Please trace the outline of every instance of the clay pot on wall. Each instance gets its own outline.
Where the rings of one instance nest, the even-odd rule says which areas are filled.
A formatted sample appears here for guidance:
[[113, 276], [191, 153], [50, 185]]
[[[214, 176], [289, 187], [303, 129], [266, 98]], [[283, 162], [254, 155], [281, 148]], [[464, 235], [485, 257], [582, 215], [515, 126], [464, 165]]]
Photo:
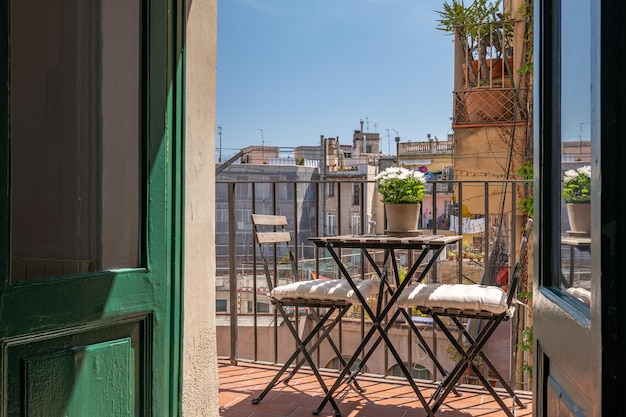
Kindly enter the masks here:
[[487, 87], [476, 87], [464, 92], [467, 116], [467, 120], [474, 123], [489, 122], [511, 122], [515, 120], [514, 109], [514, 98], [512, 89], [501, 88], [495, 89]]
[[508, 63], [508, 70], [504, 64], [504, 60], [501, 58], [484, 59], [487, 70], [487, 74], [484, 73], [485, 67], [481, 68], [481, 72], [479, 75], [478, 60], [470, 61], [470, 64], [474, 70], [470, 70], [465, 63], [462, 66], [466, 84], [475, 86], [477, 74], [481, 80], [504, 83], [504, 85], [510, 82], [510, 73], [513, 69], [513, 58], [511, 57], [507, 59]]

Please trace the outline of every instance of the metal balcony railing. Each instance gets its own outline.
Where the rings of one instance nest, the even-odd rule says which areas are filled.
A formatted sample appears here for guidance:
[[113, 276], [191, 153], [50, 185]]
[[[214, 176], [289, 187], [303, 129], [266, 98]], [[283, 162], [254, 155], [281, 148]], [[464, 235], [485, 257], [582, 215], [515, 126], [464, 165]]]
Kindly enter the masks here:
[[519, 68], [524, 65], [524, 27], [522, 21], [502, 20], [483, 24], [458, 26], [455, 31], [455, 74], [453, 106], [453, 123], [457, 125], [472, 124], [512, 123], [526, 120], [528, 116], [526, 105], [528, 98], [526, 81], [518, 72]]
[[453, 154], [454, 148], [453, 142], [444, 141], [442, 142], [433, 141], [427, 142], [407, 142], [398, 144], [398, 153], [404, 157], [416, 155], [435, 155], [440, 154], [442, 155]]
[[[218, 181], [216, 189], [216, 295], [218, 355], [232, 361], [249, 361], [280, 364], [292, 350], [281, 348], [281, 344], [294, 342], [265, 296], [266, 288], [262, 260], [256, 249], [250, 221], [250, 213], [282, 214], [288, 218], [300, 275], [306, 279], [322, 277], [339, 277], [338, 269], [330, 257], [308, 241], [308, 237], [329, 234], [359, 234], [384, 233], [383, 212], [373, 182], [353, 180], [332, 184], [333, 192], [329, 196], [330, 182], [318, 181]], [[518, 201], [529, 189], [529, 183], [521, 181], [429, 181], [422, 209], [422, 232], [428, 234], [464, 234], [463, 243], [449, 246], [437, 261], [428, 278], [432, 282], [481, 283], [507, 271], [517, 257], [517, 239], [523, 215], [518, 208]], [[399, 322], [391, 329], [390, 338], [397, 343], [409, 369], [415, 370], [417, 378], [439, 380], [441, 376], [405, 323]], [[506, 358], [496, 364], [503, 375], [510, 375], [516, 389], [529, 389], [529, 376], [517, 372], [518, 355], [526, 355], [517, 349], [517, 342], [507, 332], [488, 348], [499, 352], [495, 357]], [[354, 306], [334, 332], [341, 351], [348, 357], [362, 339], [369, 323], [359, 306]], [[414, 321], [423, 331], [431, 348], [445, 367], [450, 369], [453, 359], [449, 355], [446, 339], [427, 317], [416, 316]], [[383, 376], [397, 375], [393, 359], [382, 346], [368, 361], [363, 372]], [[356, 276], [366, 278], [372, 275], [359, 251], [345, 251], [341, 254], [347, 270]], [[330, 348], [322, 344], [314, 358], [321, 368], [337, 368], [339, 361]], [[278, 262], [285, 254], [275, 252], [274, 259], [279, 264], [274, 278], [279, 285], [291, 281], [290, 271]], [[352, 204], [355, 197], [348, 192], [356, 183], [363, 192], [359, 194], [360, 204]], [[304, 310], [292, 314], [306, 323], [308, 311]], [[400, 253], [399, 264], [406, 264], [412, 253]], [[517, 312], [523, 317], [529, 314], [522, 305]]]

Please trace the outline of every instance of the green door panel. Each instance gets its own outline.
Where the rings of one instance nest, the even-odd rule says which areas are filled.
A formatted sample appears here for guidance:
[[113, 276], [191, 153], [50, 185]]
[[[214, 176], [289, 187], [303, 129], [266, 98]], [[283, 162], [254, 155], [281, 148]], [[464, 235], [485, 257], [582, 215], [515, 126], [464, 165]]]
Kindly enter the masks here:
[[77, 347], [61, 352], [25, 359], [24, 374], [26, 382], [25, 405], [28, 417], [64, 417], [113, 416], [134, 416], [133, 394], [134, 388], [134, 357], [129, 337], [123, 339], [98, 343], [89, 346]]
[[155, 370], [149, 360], [153, 355], [153, 316], [138, 315], [119, 320], [109, 320], [92, 323], [88, 325], [67, 328], [61, 331], [47, 332], [3, 340], [1, 344], [3, 355], [2, 362], [7, 364], [6, 381], [8, 401], [1, 415], [35, 417], [78, 417], [129, 416], [146, 415], [151, 408], [150, 399], [152, 395], [149, 376]]

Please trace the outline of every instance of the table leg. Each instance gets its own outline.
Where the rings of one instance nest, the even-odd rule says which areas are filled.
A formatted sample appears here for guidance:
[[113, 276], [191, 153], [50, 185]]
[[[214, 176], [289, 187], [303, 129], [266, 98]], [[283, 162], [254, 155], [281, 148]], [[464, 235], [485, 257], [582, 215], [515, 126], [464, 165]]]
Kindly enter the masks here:
[[[353, 378], [353, 373], [344, 381], [344, 380], [360, 354], [364, 351], [367, 344], [377, 331], [379, 336], [374, 345], [366, 354], [357, 371], [364, 365], [380, 342], [383, 340], [419, 399], [428, 416], [434, 417], [432, 410], [407, 369], [388, 336], [387, 333], [401, 312], [407, 313], [402, 309], [398, 309], [383, 329], [382, 322], [391, 309], [402, 290], [407, 286], [415, 272], [430, 250], [429, 246], [424, 246], [421, 253], [406, 275], [404, 280], [399, 284], [397, 290], [393, 291], [387, 282], [388, 260], [394, 256], [393, 250], [388, 250], [385, 255], [385, 259], [382, 272], [377, 266], [370, 254], [364, 249], [365, 255], [375, 270], [381, 281], [377, 311], [374, 313], [358, 290], [334, 249], [331, 244], [326, 247], [344, 276], [352, 287], [362, 304], [363, 308], [373, 320], [372, 326], [331, 388], [327, 391], [325, 396], [318, 408], [313, 410], [313, 414], [317, 415], [323, 409], [327, 402], [332, 401], [335, 393], [344, 382], [348, 382]], [[434, 251], [434, 255], [420, 275], [418, 281], [422, 281], [443, 247]], [[381, 300], [385, 285], [392, 296], [381, 310]], [[336, 410], [336, 415], [341, 414]]]

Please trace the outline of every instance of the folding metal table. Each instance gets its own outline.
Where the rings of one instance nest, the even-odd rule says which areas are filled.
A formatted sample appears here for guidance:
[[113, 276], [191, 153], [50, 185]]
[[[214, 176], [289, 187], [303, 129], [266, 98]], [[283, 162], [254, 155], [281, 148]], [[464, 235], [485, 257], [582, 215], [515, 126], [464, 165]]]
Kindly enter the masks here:
[[[422, 282], [446, 245], [460, 242], [463, 236], [426, 235], [402, 237], [379, 235], [342, 235], [338, 236], [316, 237], [308, 238], [318, 247], [327, 249], [343, 275], [348, 281], [358, 297], [367, 316], [371, 319], [372, 325], [360, 344], [318, 407], [312, 411], [316, 416], [332, 398], [341, 386], [351, 382], [356, 374], [367, 361], [381, 341], [385, 343], [429, 416], [434, 417], [433, 413], [391, 341], [387, 333], [399, 315], [403, 313], [407, 322], [413, 329], [426, 351], [442, 374], [446, 373], [412, 321], [405, 309], [398, 308], [386, 323], [385, 318], [394, 306], [399, 295], [414, 278], [416, 282]], [[359, 291], [350, 274], [345, 267], [337, 251], [342, 249], [359, 249], [374, 271], [380, 283], [375, 312]], [[400, 251], [413, 251], [413, 259], [402, 281], [398, 280], [399, 270], [395, 254]], [[383, 250], [382, 264], [380, 267], [372, 252]], [[363, 352], [366, 352], [357, 370], [349, 371]], [[367, 352], [365, 350], [370, 340], [377, 332], [379, 336]], [[390, 271], [394, 272], [395, 282], [390, 282]], [[341, 412], [335, 411], [335, 415], [339, 417]], [[384, 297], [386, 292], [389, 297]]]

